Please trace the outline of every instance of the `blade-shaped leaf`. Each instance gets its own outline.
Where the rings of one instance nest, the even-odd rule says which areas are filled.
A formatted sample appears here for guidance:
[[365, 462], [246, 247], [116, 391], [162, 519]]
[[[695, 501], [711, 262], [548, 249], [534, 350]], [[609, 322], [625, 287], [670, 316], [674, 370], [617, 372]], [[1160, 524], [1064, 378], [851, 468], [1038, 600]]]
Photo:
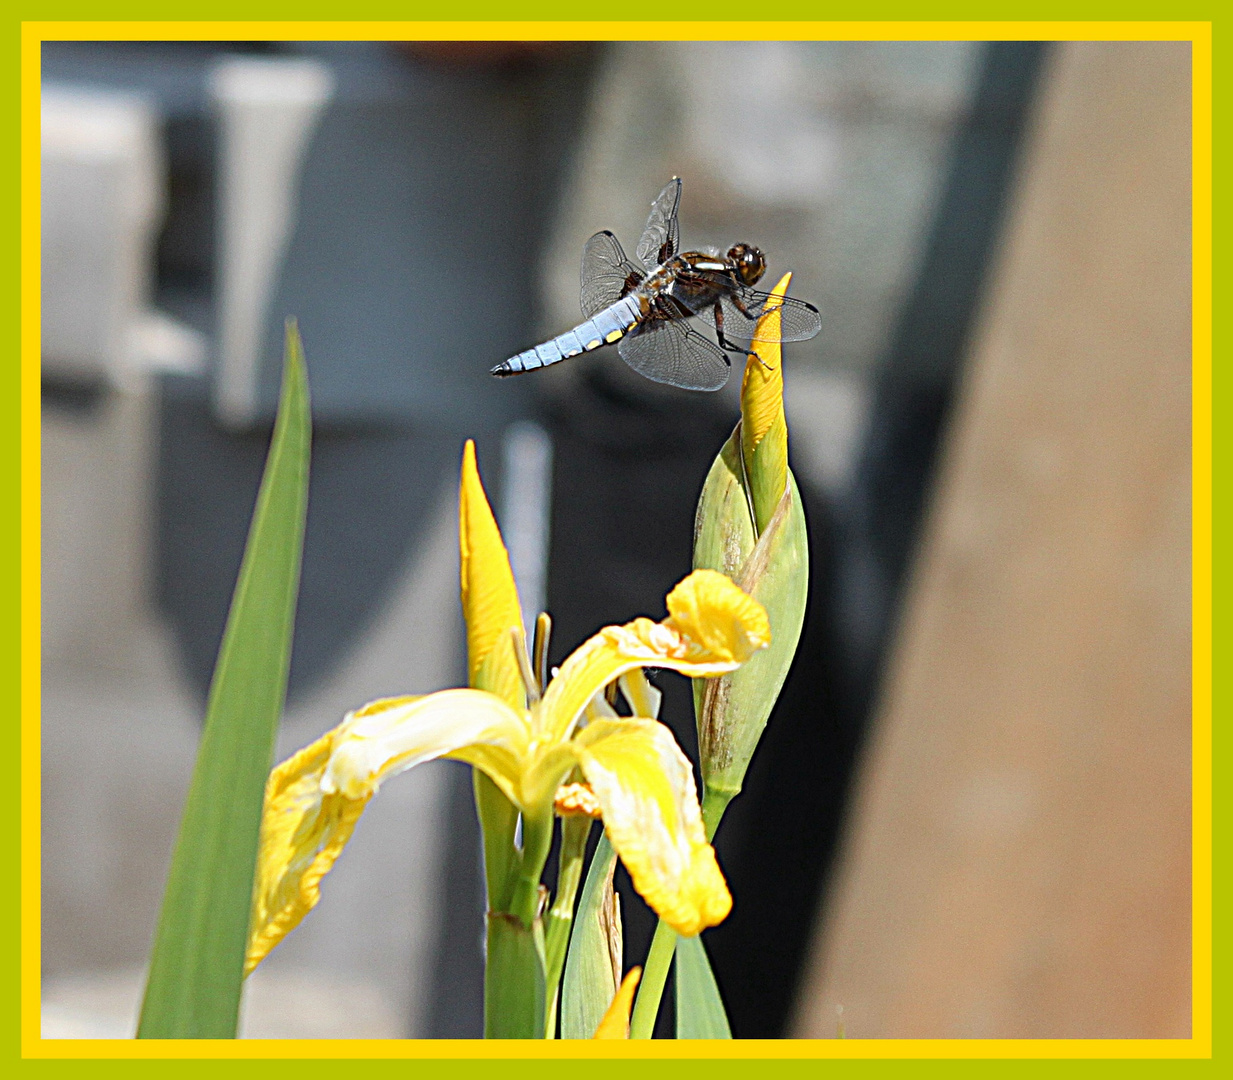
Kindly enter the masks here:
[[278, 416], [211, 687], [202, 737], [172, 863], [154, 946], [138, 1034], [142, 1038], [230, 1038], [236, 1032], [264, 788], [272, 763], [277, 726], [285, 698], [307, 502], [311, 425], [307, 380], [298, 330], [289, 322]]
[[561, 1038], [566, 1039], [591, 1039], [614, 996], [617, 986], [613, 968], [610, 938], [602, 913], [606, 886], [615, 864], [615, 853], [605, 832], [600, 840], [590, 866], [575, 917], [565, 966], [561, 1002]]
[[724, 1007], [701, 936], [677, 939], [675, 955], [676, 1035], [677, 1039], [731, 1039], [732, 1035]]

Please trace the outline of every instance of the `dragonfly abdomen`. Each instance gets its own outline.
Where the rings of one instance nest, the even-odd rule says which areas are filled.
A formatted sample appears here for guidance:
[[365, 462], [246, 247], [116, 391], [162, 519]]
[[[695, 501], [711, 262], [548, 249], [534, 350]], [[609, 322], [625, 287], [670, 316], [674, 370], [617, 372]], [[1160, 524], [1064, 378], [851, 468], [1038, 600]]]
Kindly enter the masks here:
[[638, 320], [640, 313], [639, 301], [633, 295], [624, 297], [567, 332], [508, 359], [491, 370], [493, 375], [508, 376], [546, 366], [617, 341]]

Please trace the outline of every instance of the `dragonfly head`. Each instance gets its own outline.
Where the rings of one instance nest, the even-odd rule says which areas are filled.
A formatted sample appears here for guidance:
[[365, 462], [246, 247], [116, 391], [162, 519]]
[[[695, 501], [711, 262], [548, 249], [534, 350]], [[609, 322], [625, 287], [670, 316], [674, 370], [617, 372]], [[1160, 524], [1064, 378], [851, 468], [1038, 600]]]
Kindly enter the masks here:
[[728, 259], [733, 263], [737, 275], [745, 285], [752, 286], [760, 280], [766, 269], [766, 261], [761, 251], [757, 247], [743, 243], [739, 243], [730, 248], [727, 254]]

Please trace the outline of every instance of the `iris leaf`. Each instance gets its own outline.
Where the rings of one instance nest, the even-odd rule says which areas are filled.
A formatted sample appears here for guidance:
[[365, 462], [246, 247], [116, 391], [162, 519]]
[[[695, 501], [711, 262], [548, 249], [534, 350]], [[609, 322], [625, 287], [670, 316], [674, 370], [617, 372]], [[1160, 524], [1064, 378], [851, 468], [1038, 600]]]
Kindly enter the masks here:
[[264, 789], [272, 763], [276, 733], [285, 699], [307, 503], [311, 429], [308, 387], [301, 342], [294, 323], [289, 322], [278, 414], [237, 583], [213, 677], [200, 747], [174, 853], [156, 937], [138, 1032], [140, 1038], [232, 1038], [236, 1034]]
[[677, 1039], [731, 1039], [732, 1035], [726, 1014], [704, 945], [700, 936], [677, 939], [675, 955], [676, 1035]]
[[574, 921], [565, 967], [561, 1000], [561, 1038], [566, 1039], [590, 1039], [604, 1016], [616, 990], [609, 945], [600, 916], [607, 880], [615, 861], [615, 853], [605, 832], [600, 840], [590, 866]]

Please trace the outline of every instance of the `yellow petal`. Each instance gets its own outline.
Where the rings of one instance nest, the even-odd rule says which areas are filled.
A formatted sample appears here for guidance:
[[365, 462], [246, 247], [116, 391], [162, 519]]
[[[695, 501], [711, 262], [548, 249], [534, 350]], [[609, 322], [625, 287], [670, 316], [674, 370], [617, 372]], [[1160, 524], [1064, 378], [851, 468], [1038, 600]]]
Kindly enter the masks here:
[[701, 569], [692, 573], [674, 588], [665, 600], [671, 617], [664, 624], [673, 628], [694, 644], [697, 649], [714, 657], [741, 664], [770, 643], [770, 628], [765, 608], [723, 574], [713, 570]]
[[620, 676], [619, 683], [622, 692], [631, 709], [632, 715], [643, 718], [658, 719], [663, 694], [649, 682], [641, 668], [636, 668]]
[[445, 756], [469, 760], [482, 758], [482, 767], [504, 789], [517, 793], [528, 748], [528, 732], [525, 714], [511, 708], [493, 694], [473, 689], [452, 689], [417, 698], [382, 699], [350, 714], [339, 730], [322, 783], [325, 792], [339, 791], [354, 799], [374, 792], [382, 781], [417, 764]]
[[451, 690], [428, 696], [379, 699], [348, 715], [344, 722], [273, 770], [266, 786], [245, 971], [250, 972], [318, 903], [320, 881], [338, 858], [366, 804], [384, 779], [423, 761], [449, 755], [473, 762], [490, 774], [511, 798], [518, 796], [528, 736], [525, 718], [493, 695], [477, 690]]
[[573, 741], [579, 764], [601, 808], [606, 832], [630, 875], [636, 889], [661, 918], [681, 934], [689, 937], [724, 920], [731, 908], [731, 898], [711, 845], [707, 842], [691, 766], [668, 728], [654, 721], [638, 719], [600, 720], [587, 725]]
[[593, 1039], [629, 1039], [630, 1018], [635, 991], [641, 977], [641, 967], [634, 967], [625, 976], [611, 1003], [596, 1030]]
[[[787, 429], [783, 403], [782, 347], [777, 340], [754, 341], [746, 366], [741, 389], [742, 448], [759, 533], [765, 528], [786, 487], [788, 466]], [[775, 339], [780, 335], [781, 312], [775, 307], [760, 318], [758, 336]], [[791, 278], [791, 273], [785, 275], [771, 292], [774, 297], [785, 297]]]
[[520, 604], [508, 556], [478, 473], [474, 443], [469, 439], [465, 444], [461, 475], [459, 518], [462, 605], [467, 628], [469, 684], [496, 694], [512, 706], [521, 707], [525, 701], [510, 631], [523, 628]]
[[339, 792], [326, 795], [320, 786], [339, 728], [335, 728], [275, 768], [267, 780], [245, 968], [246, 976], [302, 919], [319, 900], [319, 882], [334, 863], [351, 834], [369, 796], [353, 799]]
[[723, 575], [702, 569], [685, 578], [669, 596], [670, 617], [660, 624], [642, 617], [622, 626], [607, 626], [572, 653], [551, 683], [542, 701], [533, 711], [537, 729], [556, 738], [564, 737], [595, 694], [625, 673], [641, 667], [667, 668], [692, 677], [712, 677], [734, 670], [770, 641], [769, 626], [764, 609]]

